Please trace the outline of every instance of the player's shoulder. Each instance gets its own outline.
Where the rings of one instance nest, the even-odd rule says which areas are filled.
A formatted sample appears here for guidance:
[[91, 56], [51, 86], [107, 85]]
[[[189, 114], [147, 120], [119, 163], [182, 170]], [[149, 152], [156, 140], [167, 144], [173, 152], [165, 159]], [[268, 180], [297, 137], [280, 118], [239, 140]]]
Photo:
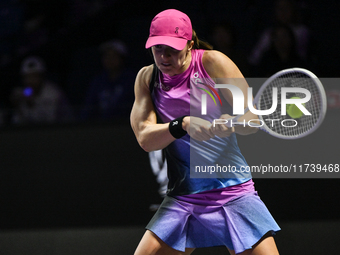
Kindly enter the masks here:
[[228, 56], [221, 52], [216, 50], [208, 50], [204, 52], [204, 53], [202, 61], [204, 67], [208, 73], [211, 77], [229, 77], [233, 76], [235, 77], [239, 77], [238, 70], [237, 66], [235, 64]]
[[204, 53], [202, 60], [202, 63], [204, 67], [208, 73], [211, 77], [219, 77], [219, 73], [223, 72], [223, 70], [229, 70], [234, 67], [234, 64], [228, 56], [221, 52], [216, 50], [206, 50]]
[[222, 64], [228, 64], [231, 62], [230, 58], [223, 53], [219, 51], [215, 50], [206, 50], [203, 55], [203, 56], [202, 60], [203, 64], [215, 65]]
[[139, 71], [137, 75], [137, 76], [136, 80], [141, 84], [145, 85], [145, 86], [149, 87], [149, 83], [150, 83], [153, 71], [153, 64], [150, 64], [152, 65], [142, 67]]

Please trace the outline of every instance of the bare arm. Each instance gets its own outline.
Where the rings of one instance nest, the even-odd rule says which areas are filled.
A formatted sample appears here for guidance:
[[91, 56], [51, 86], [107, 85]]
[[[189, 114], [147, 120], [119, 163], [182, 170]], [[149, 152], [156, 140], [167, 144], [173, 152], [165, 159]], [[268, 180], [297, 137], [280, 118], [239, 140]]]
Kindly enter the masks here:
[[[238, 68], [227, 56], [220, 52], [216, 51], [205, 51], [203, 58], [203, 63], [204, 67], [208, 73], [213, 79], [219, 83], [232, 84], [236, 86], [242, 90], [244, 97], [244, 108], [247, 108], [247, 93], [248, 85], [241, 72]], [[251, 127], [236, 126], [235, 128], [229, 129], [224, 125], [217, 125], [213, 128], [212, 132], [218, 136], [227, 136], [234, 132], [244, 135], [250, 134], [255, 132], [259, 129]], [[242, 116], [237, 120], [241, 122], [244, 120], [247, 121], [251, 120], [258, 119], [258, 116], [248, 111]], [[220, 89], [223, 96], [228, 102], [231, 105], [233, 105], [233, 98], [231, 93], [229, 89]], [[226, 119], [232, 117], [227, 114], [223, 114], [220, 118]]]
[[[151, 151], [163, 149], [176, 139], [171, 134], [169, 131], [169, 123], [157, 124], [157, 119], [151, 97], [149, 87], [153, 68], [152, 65], [147, 67], [142, 68], [137, 75], [135, 83], [135, 100], [130, 117], [131, 126], [141, 147], [146, 151]], [[203, 119], [187, 116], [183, 119], [182, 128], [193, 138], [200, 141], [207, 140], [215, 136], [211, 131], [211, 123]]]
[[151, 64], [151, 66], [145, 67], [142, 68], [137, 75], [135, 83], [135, 101], [131, 112], [130, 119], [131, 125], [136, 137], [138, 142], [142, 148], [146, 151], [151, 151], [165, 148], [169, 144], [175, 140], [175, 139], [170, 133], [168, 129], [168, 123], [161, 124], [157, 124], [157, 119], [150, 94], [149, 85], [151, 78], [153, 68]]

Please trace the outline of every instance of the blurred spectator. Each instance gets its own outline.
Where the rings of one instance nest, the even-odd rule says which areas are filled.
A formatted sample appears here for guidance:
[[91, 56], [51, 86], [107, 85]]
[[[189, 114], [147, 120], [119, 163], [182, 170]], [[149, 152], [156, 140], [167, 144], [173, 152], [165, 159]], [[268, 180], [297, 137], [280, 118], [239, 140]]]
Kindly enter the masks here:
[[32, 51], [35, 50], [49, 42], [51, 39], [55, 39], [57, 33], [65, 26], [66, 22], [66, 16], [67, 10], [69, 6], [66, 0], [51, 0], [47, 1], [43, 0], [21, 0], [24, 6], [24, 19], [22, 25], [22, 29], [17, 36], [16, 41], [16, 55], [20, 57], [27, 54]]
[[19, 57], [20, 56], [24, 55], [33, 50], [35, 50], [39, 47], [43, 45], [48, 42], [49, 33], [48, 29], [43, 25], [44, 23], [44, 16], [38, 16], [26, 21], [24, 24], [24, 28], [23, 32], [18, 35], [17, 45], [16, 49], [16, 53]]
[[244, 76], [248, 76], [249, 69], [247, 61], [246, 54], [237, 48], [237, 35], [233, 27], [229, 23], [225, 22], [223, 23], [219, 23], [215, 24], [212, 28], [211, 33], [212, 44], [215, 49], [220, 51], [229, 57], [240, 69]]
[[22, 4], [20, 4], [19, 0], [8, 0], [6, 1], [0, 1], [0, 60], [0, 66], [5, 65], [11, 61], [13, 56], [12, 55], [14, 50], [13, 46], [15, 37], [20, 31], [23, 19], [23, 8]]
[[291, 0], [276, 0], [274, 7], [274, 24], [270, 27], [264, 30], [264, 31], [261, 35], [259, 40], [253, 50], [249, 58], [249, 64], [256, 65], [260, 62], [263, 55], [269, 48], [271, 43], [271, 35], [273, 28], [278, 24], [289, 26], [292, 30], [296, 38], [296, 44], [297, 52], [302, 60], [307, 58], [309, 41], [310, 41], [310, 30], [306, 25], [301, 22], [299, 13], [295, 1]]
[[117, 1], [115, 0], [73, 0], [68, 2], [70, 2], [70, 11], [69, 9], [70, 15], [69, 22], [72, 24], [76, 24], [83, 21], [92, 16], [96, 14], [106, 8], [107, 8]]
[[20, 32], [17, 37], [16, 54], [19, 56], [25, 55], [30, 51], [36, 49], [40, 46], [44, 44], [48, 41], [49, 31], [46, 22], [48, 15], [47, 11], [42, 4], [38, 1], [31, 1], [33, 2], [24, 1], [25, 5], [24, 19], [23, 21], [21, 34]]
[[264, 54], [259, 65], [255, 68], [256, 72], [253, 73], [260, 76], [270, 77], [270, 76], [278, 71], [288, 68], [297, 67], [306, 67], [306, 61], [303, 60], [298, 53], [296, 41], [295, 36], [293, 32], [289, 26], [283, 25], [279, 25], [275, 27], [271, 30], [270, 44], [268, 50]]
[[72, 112], [67, 100], [62, 90], [55, 84], [46, 78], [46, 70], [44, 61], [38, 57], [33, 56], [27, 58], [22, 62], [21, 69], [22, 80], [23, 86], [14, 89], [11, 96], [11, 100], [14, 110], [12, 117], [12, 123], [18, 124], [55, 123], [69, 121], [72, 119]]
[[125, 59], [127, 55], [127, 49], [124, 43], [118, 40], [111, 40], [111, 41], [103, 43], [99, 48], [101, 55], [102, 70], [100, 74], [93, 78], [87, 90], [85, 101], [85, 107], [82, 113], [82, 119], [92, 119], [107, 120], [118, 117], [128, 117], [134, 100], [134, 94], [133, 90], [134, 86], [134, 74], [130, 69], [125, 66]]

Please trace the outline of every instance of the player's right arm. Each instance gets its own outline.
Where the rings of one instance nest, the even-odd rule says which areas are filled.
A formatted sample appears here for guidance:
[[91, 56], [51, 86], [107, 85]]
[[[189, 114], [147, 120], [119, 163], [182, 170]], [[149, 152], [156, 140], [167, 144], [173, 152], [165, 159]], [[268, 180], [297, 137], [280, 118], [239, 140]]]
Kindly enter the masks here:
[[135, 82], [135, 101], [131, 112], [130, 119], [131, 125], [140, 146], [147, 152], [165, 148], [168, 145], [176, 139], [170, 134], [168, 129], [169, 123], [157, 124], [157, 119], [150, 93], [149, 86], [151, 79], [153, 69], [153, 65], [149, 65], [151, 66], [143, 67], [138, 73]]
[[[167, 146], [176, 139], [171, 134], [169, 131], [169, 123], [157, 124], [157, 118], [150, 93], [149, 86], [153, 69], [153, 65], [142, 68], [137, 75], [135, 83], [135, 100], [130, 117], [131, 126], [136, 136], [138, 142], [143, 149], [148, 152], [165, 148]], [[211, 123], [200, 118], [187, 116], [183, 119], [182, 128], [193, 138], [200, 141], [208, 140], [214, 136], [210, 129]]]

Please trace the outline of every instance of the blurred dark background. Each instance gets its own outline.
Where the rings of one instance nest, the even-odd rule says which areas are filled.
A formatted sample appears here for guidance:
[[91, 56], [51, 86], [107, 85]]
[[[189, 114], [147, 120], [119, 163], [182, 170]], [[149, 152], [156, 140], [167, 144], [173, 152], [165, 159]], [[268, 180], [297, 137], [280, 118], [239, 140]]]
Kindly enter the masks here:
[[[287, 66], [297, 65], [312, 70], [317, 76], [336, 80], [324, 83], [328, 98], [328, 115], [322, 127], [315, 134], [297, 141], [284, 141], [259, 133], [251, 137], [239, 137], [240, 146], [249, 164], [267, 163], [278, 164], [303, 163], [339, 164], [339, 137], [336, 133], [340, 124], [340, 90], [337, 83], [340, 68], [339, 57], [339, 3], [322, 1], [275, 1], [264, 0], [224, 1], [145, 1], [95, 0], [50, 1], [31, 0], [1, 0], [0, 5], [0, 165], [0, 230], [16, 230], [144, 226], [153, 215], [149, 209], [149, 205], [160, 203], [161, 199], [157, 191], [159, 187], [151, 170], [147, 154], [138, 145], [129, 124], [129, 114], [133, 101], [133, 81], [140, 67], [153, 63], [152, 58], [144, 46], [152, 18], [159, 12], [168, 8], [176, 8], [188, 14], [199, 37], [231, 57], [247, 77], [265, 77]], [[339, 220], [339, 180], [335, 178], [320, 179], [316, 178], [255, 179], [257, 190], [278, 222]], [[40, 110], [33, 111], [31, 101], [15, 101], [13, 95], [29, 92], [28, 85], [24, 83], [23, 61], [32, 56], [41, 58], [44, 68], [44, 78], [54, 84], [62, 95], [61, 108], [67, 105], [71, 117], [48, 120], [42, 118], [30, 118]], [[295, 34], [289, 43], [295, 52], [281, 62], [280, 53], [275, 42], [281, 39], [273, 38], [277, 27], [288, 29]], [[108, 53], [123, 59], [107, 83], [109, 87], [98, 89], [101, 79], [99, 73], [110, 69], [103, 64], [103, 56], [109, 58]], [[118, 104], [108, 106], [107, 100], [116, 98]], [[108, 44], [115, 53], [102, 50]]]

